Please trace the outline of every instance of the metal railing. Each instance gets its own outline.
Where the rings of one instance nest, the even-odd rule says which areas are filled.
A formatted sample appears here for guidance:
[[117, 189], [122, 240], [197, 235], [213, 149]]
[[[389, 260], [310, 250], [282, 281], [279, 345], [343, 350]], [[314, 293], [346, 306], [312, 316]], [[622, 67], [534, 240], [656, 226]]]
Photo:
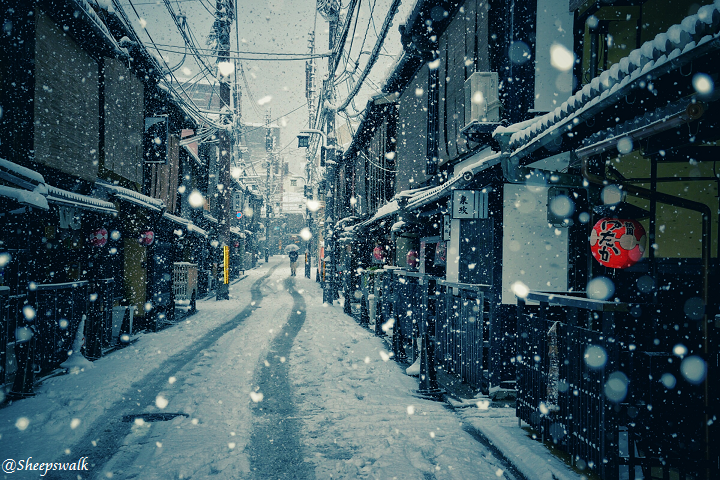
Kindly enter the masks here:
[[[420, 334], [419, 323], [427, 320], [427, 316], [431, 313], [427, 292], [429, 280], [434, 282], [434, 277], [421, 273], [398, 269], [392, 271], [393, 279], [393, 310], [395, 314], [395, 320], [392, 345], [395, 358], [400, 361], [406, 360], [410, 363], [414, 363], [420, 354], [416, 340]], [[434, 321], [434, 311], [432, 317]]]
[[[651, 473], [661, 478], [706, 479], [703, 455], [705, 442], [697, 430], [703, 425], [702, 387], [682, 380], [679, 357], [668, 350], [666, 332], [674, 332], [677, 320], [668, 325], [658, 314], [663, 308], [596, 300], [572, 295], [530, 292], [526, 299], [518, 299], [517, 355], [515, 360], [517, 375], [516, 416], [570, 455], [573, 466], [594, 471], [604, 480], [650, 478]], [[640, 320], [641, 310], [649, 313]], [[662, 379], [668, 375], [674, 383]]]

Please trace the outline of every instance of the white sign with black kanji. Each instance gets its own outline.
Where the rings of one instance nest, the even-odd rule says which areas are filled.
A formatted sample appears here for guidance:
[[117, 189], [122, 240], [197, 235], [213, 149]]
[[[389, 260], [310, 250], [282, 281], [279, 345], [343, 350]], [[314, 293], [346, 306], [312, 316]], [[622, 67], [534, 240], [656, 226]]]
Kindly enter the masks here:
[[453, 190], [452, 217], [457, 219], [468, 218], [475, 218], [475, 192], [471, 190]]
[[452, 218], [456, 219], [487, 218], [488, 214], [488, 192], [469, 190], [454, 190], [452, 200]]

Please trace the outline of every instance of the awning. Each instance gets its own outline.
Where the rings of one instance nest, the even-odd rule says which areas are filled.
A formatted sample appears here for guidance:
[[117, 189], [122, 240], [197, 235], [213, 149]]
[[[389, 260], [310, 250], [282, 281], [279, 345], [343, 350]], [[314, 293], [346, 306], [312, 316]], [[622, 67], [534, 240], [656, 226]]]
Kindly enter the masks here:
[[47, 201], [54, 204], [78, 208], [91, 211], [95, 211], [113, 215], [117, 215], [117, 211], [113, 203], [102, 200], [92, 197], [68, 191], [52, 186], [47, 185], [48, 192]]
[[195, 233], [206, 238], [208, 237], [208, 233], [203, 229], [197, 226], [191, 221], [187, 219], [170, 214], [166, 212], [163, 214], [163, 218], [177, 224], [182, 227], [190, 233]]
[[27, 190], [4, 186], [0, 185], [0, 197], [11, 199], [21, 205], [32, 207], [45, 210], [50, 209], [46, 198], [41, 194]]
[[400, 208], [397, 200], [392, 200], [378, 209], [373, 216], [369, 219], [356, 225], [357, 230], [363, 229], [385, 218], [398, 212]]
[[166, 207], [163, 201], [158, 199], [153, 198], [120, 186], [103, 183], [96, 183], [96, 186], [104, 188], [114, 197], [132, 204], [158, 212], [163, 212]]

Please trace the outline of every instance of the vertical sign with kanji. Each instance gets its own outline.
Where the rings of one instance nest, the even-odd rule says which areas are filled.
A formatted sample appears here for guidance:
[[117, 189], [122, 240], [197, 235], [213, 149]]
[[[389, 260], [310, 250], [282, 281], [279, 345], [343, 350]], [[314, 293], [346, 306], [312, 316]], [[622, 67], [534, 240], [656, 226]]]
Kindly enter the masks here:
[[451, 219], [450, 215], [443, 215], [443, 241], [446, 241], [450, 240], [451, 230]]

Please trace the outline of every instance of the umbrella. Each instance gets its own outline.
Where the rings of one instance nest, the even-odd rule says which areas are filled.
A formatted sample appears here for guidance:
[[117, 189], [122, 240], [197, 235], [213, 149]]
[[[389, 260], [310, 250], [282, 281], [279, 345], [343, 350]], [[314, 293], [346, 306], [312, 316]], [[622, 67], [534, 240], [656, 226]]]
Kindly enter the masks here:
[[289, 253], [291, 251], [298, 251], [300, 248], [295, 244], [290, 244], [285, 247], [285, 253]]

